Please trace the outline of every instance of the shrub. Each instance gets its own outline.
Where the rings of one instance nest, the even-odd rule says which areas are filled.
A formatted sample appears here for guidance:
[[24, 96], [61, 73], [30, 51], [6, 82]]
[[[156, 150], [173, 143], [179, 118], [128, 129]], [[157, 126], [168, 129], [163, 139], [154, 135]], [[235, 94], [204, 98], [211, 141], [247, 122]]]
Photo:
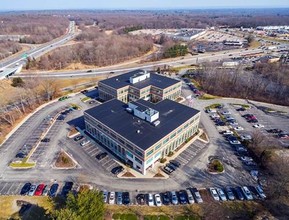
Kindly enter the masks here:
[[164, 163], [168, 160], [165, 158], [161, 158], [160, 161], [160, 163]]

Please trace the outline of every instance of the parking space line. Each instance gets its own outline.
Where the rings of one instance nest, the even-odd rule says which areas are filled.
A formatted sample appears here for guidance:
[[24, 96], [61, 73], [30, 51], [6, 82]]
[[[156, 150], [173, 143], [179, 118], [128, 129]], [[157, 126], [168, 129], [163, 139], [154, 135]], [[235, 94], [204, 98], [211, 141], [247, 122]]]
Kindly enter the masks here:
[[112, 162], [112, 160], [109, 160], [104, 163], [102, 164], [106, 169], [106, 164], [110, 164], [108, 163]]
[[97, 148], [93, 148], [92, 150], [88, 151], [88, 154], [91, 155], [91, 153], [97, 151]]
[[6, 181], [0, 192], [0, 194], [3, 194], [3, 191], [6, 186], [8, 183]]

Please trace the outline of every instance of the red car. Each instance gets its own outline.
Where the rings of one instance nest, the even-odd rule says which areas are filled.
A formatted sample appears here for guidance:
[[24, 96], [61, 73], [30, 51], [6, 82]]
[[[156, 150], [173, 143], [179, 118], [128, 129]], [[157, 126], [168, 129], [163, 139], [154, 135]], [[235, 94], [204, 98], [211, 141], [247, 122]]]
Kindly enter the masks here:
[[36, 196], [41, 196], [45, 187], [45, 184], [39, 184], [34, 194]]

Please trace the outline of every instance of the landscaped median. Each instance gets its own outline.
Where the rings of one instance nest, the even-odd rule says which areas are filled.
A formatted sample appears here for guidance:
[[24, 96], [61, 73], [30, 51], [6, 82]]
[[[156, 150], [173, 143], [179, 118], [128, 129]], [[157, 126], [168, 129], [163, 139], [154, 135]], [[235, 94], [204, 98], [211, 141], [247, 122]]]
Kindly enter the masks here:
[[8, 165], [12, 168], [15, 169], [29, 169], [35, 167], [36, 163], [34, 162], [28, 162], [24, 160], [22, 161], [18, 161], [12, 162]]

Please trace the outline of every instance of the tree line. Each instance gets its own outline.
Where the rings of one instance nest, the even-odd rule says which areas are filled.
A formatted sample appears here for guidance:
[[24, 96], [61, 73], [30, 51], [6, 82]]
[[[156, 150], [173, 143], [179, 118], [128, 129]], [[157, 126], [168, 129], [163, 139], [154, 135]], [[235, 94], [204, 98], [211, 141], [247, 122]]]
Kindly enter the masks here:
[[18, 42], [8, 41], [4, 40], [0, 40], [0, 60], [5, 58], [20, 51], [22, 47], [21, 46]]

